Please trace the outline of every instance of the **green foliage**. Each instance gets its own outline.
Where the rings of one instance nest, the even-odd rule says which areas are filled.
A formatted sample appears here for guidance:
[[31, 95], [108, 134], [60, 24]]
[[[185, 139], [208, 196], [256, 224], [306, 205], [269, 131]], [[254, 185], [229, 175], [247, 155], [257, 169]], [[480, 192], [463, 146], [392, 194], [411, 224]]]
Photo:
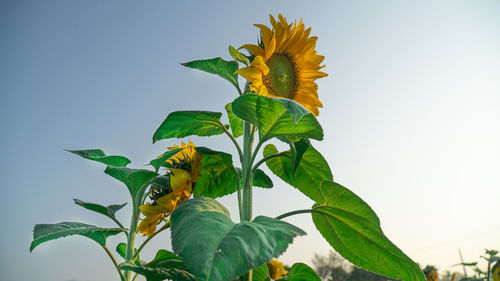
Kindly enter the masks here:
[[[136, 198], [141, 187], [148, 182], [158, 175], [157, 173], [149, 170], [141, 169], [134, 169], [122, 167], [112, 167], [108, 166], [105, 171], [105, 173], [122, 182], [126, 185], [132, 197], [132, 198]], [[138, 194], [141, 196], [143, 194]]]
[[[127, 244], [123, 243], [119, 243], [116, 248], [116, 252], [124, 259], [126, 260], [126, 256]], [[138, 266], [142, 265], [143, 262], [141, 261], [139, 256], [138, 256], [134, 263]], [[133, 253], [134, 254], [138, 251], [136, 250], [138, 249], [134, 248]]]
[[224, 152], [216, 151], [203, 147], [195, 147], [196, 151], [203, 154], [201, 161], [200, 177], [196, 183], [196, 186], [194, 190], [194, 197], [203, 196], [215, 198], [224, 196], [232, 193], [237, 190], [237, 178], [234, 166], [233, 167], [232, 155]]
[[185, 63], [182, 63], [182, 65], [188, 67], [204, 71], [210, 73], [215, 74], [227, 80], [236, 87], [238, 87], [238, 75], [234, 73], [238, 68], [238, 63], [235, 61], [226, 61], [219, 57], [216, 58], [203, 60], [197, 60]]
[[294, 142], [286, 138], [281, 138], [290, 145], [291, 160], [292, 166], [292, 178], [293, 178], [302, 158], [303, 155], [307, 150], [310, 144], [309, 140], [305, 138], [303, 138], [298, 141]]
[[83, 201], [75, 198], [74, 200], [75, 204], [79, 205], [89, 210], [99, 213], [108, 217], [115, 221], [117, 221], [115, 214], [118, 210], [122, 209], [127, 203], [124, 203], [120, 205], [115, 205], [117, 204], [106, 206], [107, 207], [98, 204], [86, 202]]
[[232, 46], [229, 46], [228, 49], [229, 52], [232, 57], [236, 60], [246, 65], [249, 65], [249, 62], [246, 56], [237, 50]]
[[[265, 172], [260, 169], [257, 169], [254, 174], [253, 177], [253, 186], [256, 186], [266, 188], [272, 188], [273, 186], [273, 182]], [[236, 168], [236, 170], [240, 178], [242, 177], [242, 172], [241, 168]]]
[[417, 264], [410, 259], [385, 236], [381, 229], [378, 217], [368, 205], [351, 191], [332, 181], [324, 181], [321, 185], [321, 191], [324, 195], [323, 204], [316, 203], [313, 207], [314, 211], [312, 215], [314, 224], [323, 236], [337, 252], [352, 263], [376, 273], [403, 280], [425, 281], [425, 277]]
[[318, 140], [323, 140], [323, 131], [320, 125], [312, 113], [311, 113], [301, 105], [293, 100], [260, 96], [255, 94], [246, 94], [236, 99], [232, 104], [232, 109], [235, 115], [244, 120], [254, 125], [258, 128], [261, 141], [265, 141], [274, 137], [287, 137], [293, 141], [297, 141], [301, 138], [310, 138]]
[[55, 224], [39, 224], [35, 225], [33, 235], [33, 240], [30, 247], [30, 253], [36, 247], [41, 244], [48, 241], [72, 235], [79, 235], [87, 237], [95, 241], [105, 247], [107, 237], [126, 231], [126, 229], [120, 228], [101, 228], [96, 226], [75, 222], [62, 222]]
[[267, 266], [264, 262], [264, 264], [260, 266], [253, 269], [252, 281], [270, 281], [269, 271]]
[[[292, 186], [298, 189], [307, 196], [316, 202], [324, 202], [324, 196], [318, 188], [323, 180], [334, 180], [328, 164], [321, 154], [311, 145], [308, 145], [306, 151], [303, 153], [294, 175], [293, 170], [292, 157], [290, 151], [285, 152], [283, 156], [272, 158], [266, 161], [267, 166], [273, 173]], [[277, 149], [273, 144], [269, 144], [264, 149], [263, 153], [264, 157], [278, 153]]]
[[282, 221], [271, 218], [260, 216], [251, 221], [244, 221], [236, 224], [231, 221], [228, 210], [215, 200], [203, 196], [183, 202], [171, 215], [172, 229], [172, 243], [174, 252], [178, 253], [199, 281], [216, 281], [231, 280], [243, 274], [252, 268], [259, 266], [284, 252], [295, 236], [306, 234], [301, 229]]
[[228, 117], [232, 132], [233, 136], [236, 138], [242, 135], [243, 135], [243, 120], [242, 120], [233, 113], [232, 108], [232, 103], [230, 103], [225, 106], [226, 112], [227, 110]]
[[160, 249], [157, 253], [153, 260], [149, 263], [137, 264], [138, 263], [132, 264], [127, 262], [120, 264], [120, 268], [130, 270], [145, 276], [148, 281], [156, 281], [168, 279], [178, 281], [195, 281], [194, 276], [189, 271], [187, 267], [180, 258], [171, 252], [163, 249]]
[[220, 121], [222, 114], [218, 112], [198, 111], [177, 111], [169, 114], [154, 134], [153, 137], [153, 143], [159, 140], [173, 138], [180, 138], [193, 135], [202, 136], [209, 136], [221, 134], [224, 132], [223, 127], [224, 126]]
[[90, 150], [67, 150], [67, 151], [80, 156], [84, 158], [102, 163], [106, 164], [106, 165], [118, 167], [126, 166], [131, 162], [128, 158], [121, 156], [108, 156], [100, 149], [92, 149]]
[[306, 281], [304, 280], [311, 281], [321, 281], [321, 280], [314, 270], [305, 264], [303, 263], [295, 263], [292, 267], [287, 277], [285, 277], [278, 280], [283, 281]]
[[148, 163], [154, 167], [156, 172], [158, 172], [159, 168], [164, 165], [167, 160], [175, 155], [179, 152], [183, 150], [185, 148], [177, 148], [179, 149], [175, 149], [168, 151], [167, 151], [158, 158], [151, 161]]

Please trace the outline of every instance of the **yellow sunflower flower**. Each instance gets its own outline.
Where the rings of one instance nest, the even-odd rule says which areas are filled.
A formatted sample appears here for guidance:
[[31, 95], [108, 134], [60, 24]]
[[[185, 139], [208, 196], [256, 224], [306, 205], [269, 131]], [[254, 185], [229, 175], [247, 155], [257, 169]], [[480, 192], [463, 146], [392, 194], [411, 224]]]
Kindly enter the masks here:
[[139, 206], [140, 211], [145, 217], [137, 227], [137, 232], [149, 236], [153, 235], [156, 231], [157, 225], [166, 220], [166, 219], [175, 209], [182, 202], [190, 197], [192, 190], [191, 174], [185, 170], [179, 169], [170, 169], [168, 174], [170, 179], [169, 187], [164, 187], [164, 192], [169, 192], [169, 193], [155, 199], [153, 203], [149, 203]]
[[288, 272], [285, 268], [285, 265], [282, 263], [274, 259], [271, 260], [271, 261], [267, 263], [267, 265], [269, 272], [271, 278], [276, 280], [277, 279], [283, 278], [284, 276], [288, 274]]
[[187, 145], [183, 141], [180, 146], [175, 145], [172, 147], [170, 147], [167, 149], [172, 150], [180, 148], [185, 148], [179, 152], [171, 158], [166, 161], [173, 166], [179, 165], [181, 166], [186, 165], [186, 167], [182, 167], [190, 172], [192, 181], [194, 184], [200, 176], [201, 162], [203, 155], [199, 153], [195, 150], [195, 146], [190, 140]]
[[320, 115], [318, 108], [323, 106], [319, 100], [317, 92], [318, 87], [314, 80], [327, 76], [324, 72], [318, 71], [325, 66], [321, 64], [325, 57], [317, 54], [315, 50], [317, 37], [310, 37], [311, 28], [306, 29], [302, 22], [290, 24], [280, 13], [277, 20], [270, 14], [272, 29], [264, 25], [255, 24], [261, 31], [261, 45], [246, 44], [240, 47], [248, 50], [254, 57], [250, 66], [235, 71], [250, 82], [250, 90], [260, 95], [267, 96], [292, 99], [301, 104], [316, 116]]

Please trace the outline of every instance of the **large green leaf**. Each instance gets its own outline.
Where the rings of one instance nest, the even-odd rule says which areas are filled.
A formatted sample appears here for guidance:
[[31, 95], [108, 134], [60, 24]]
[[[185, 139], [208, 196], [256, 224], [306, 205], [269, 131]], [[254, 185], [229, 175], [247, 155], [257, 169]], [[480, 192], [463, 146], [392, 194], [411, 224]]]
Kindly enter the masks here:
[[315, 271], [304, 263], [295, 263], [292, 267], [287, 277], [285, 277], [278, 280], [282, 281], [321, 281], [321, 280]]
[[[160, 249], [157, 253], [152, 261], [148, 263], [138, 263], [138, 260], [134, 264], [127, 262], [120, 264], [120, 268], [133, 271], [137, 273], [145, 276], [148, 281], [165, 280], [165, 279], [174, 280], [194, 281], [195, 279], [187, 267], [180, 258], [171, 252], [163, 249]], [[121, 248], [121, 254], [123, 257], [124, 252]], [[118, 246], [125, 244], [122, 243]]]
[[153, 166], [154, 167], [156, 172], [158, 172], [159, 168], [163, 165], [164, 165], [167, 160], [175, 155], [179, 152], [183, 150], [185, 148], [177, 148], [179, 149], [175, 149], [167, 151], [159, 157], [153, 160], [151, 160], [149, 164]]
[[124, 183], [127, 187], [129, 191], [132, 196], [132, 198], [136, 198], [138, 192], [141, 187], [142, 186], [158, 175], [157, 173], [149, 170], [141, 169], [134, 169], [122, 167], [112, 167], [108, 166], [105, 171], [105, 173]]
[[231, 280], [243, 274], [252, 268], [259, 266], [284, 252], [295, 236], [306, 234], [302, 230], [283, 221], [262, 216], [256, 217], [252, 222], [244, 221], [237, 224], [233, 223], [229, 217], [229, 213], [226, 208], [213, 199], [202, 197], [185, 201], [174, 211], [171, 217], [172, 227], [172, 244], [175, 253], [179, 254], [191, 271], [196, 277], [198, 281], [220, 281]]
[[67, 150], [67, 151], [80, 156], [84, 158], [102, 163], [106, 164], [106, 165], [118, 167], [126, 166], [131, 162], [127, 157], [112, 155], [114, 156], [107, 156], [103, 150], [99, 149], [92, 149], [90, 150]]
[[242, 135], [243, 135], [243, 120], [238, 117], [233, 113], [232, 108], [232, 103], [230, 103], [225, 106], [227, 113], [233, 136], [236, 138]]
[[324, 181], [321, 185], [321, 191], [324, 195], [323, 204], [317, 203], [313, 206], [312, 218], [317, 229], [336, 251], [353, 264], [376, 273], [407, 281], [425, 281], [425, 277], [417, 264], [408, 257], [385, 236], [380, 226], [379, 219], [370, 207], [360, 198], [346, 188], [332, 181]]
[[198, 111], [177, 111], [169, 114], [154, 134], [153, 139], [153, 143], [159, 140], [171, 138], [180, 138], [193, 135], [202, 136], [209, 136], [221, 134], [224, 132], [223, 127], [224, 126], [220, 121], [222, 114], [218, 112]]
[[223, 78], [227, 80], [235, 86], [238, 87], [238, 75], [234, 73], [238, 68], [238, 63], [235, 61], [226, 61], [219, 57], [216, 58], [203, 60], [198, 60], [185, 63], [182, 63], [182, 65], [188, 67], [201, 70], [210, 73], [218, 75]]
[[197, 181], [193, 192], [195, 197], [202, 196], [215, 198], [231, 194], [237, 190], [237, 178], [235, 170], [233, 166], [232, 155], [224, 152], [216, 151], [203, 147], [195, 147], [196, 151], [203, 154], [201, 162], [200, 178]]
[[75, 204], [79, 205], [89, 210], [99, 213], [108, 217], [115, 221], [117, 221], [115, 214], [118, 210], [122, 209], [127, 203], [124, 203], [120, 205], [115, 204], [113, 205], [105, 206], [107, 207], [98, 204], [86, 202], [83, 201], [75, 198], [74, 200]]
[[272, 98], [251, 94], [246, 94], [237, 98], [232, 104], [232, 110], [238, 117], [251, 123], [259, 129], [259, 135], [262, 142], [273, 137], [286, 137], [294, 141], [304, 138], [310, 138], [318, 140], [323, 140], [323, 131], [315, 116], [302, 106], [293, 100], [278, 98]]
[[63, 222], [55, 224], [39, 224], [35, 225], [33, 235], [33, 240], [30, 247], [31, 252], [34, 248], [43, 243], [52, 240], [72, 235], [80, 235], [92, 239], [101, 245], [104, 246], [106, 242], [106, 238], [109, 236], [115, 235], [125, 231], [127, 229], [119, 228], [101, 228], [96, 226], [75, 222]]
[[[321, 154], [311, 145], [309, 145], [303, 154], [294, 174], [293, 175], [292, 158], [290, 151], [285, 152], [283, 156], [272, 158], [266, 161], [267, 166], [273, 173], [292, 186], [298, 189], [303, 193], [316, 202], [323, 202], [324, 197], [319, 188], [318, 188], [323, 180], [334, 180], [328, 164]], [[272, 144], [270, 144], [265, 147], [263, 152], [264, 157], [278, 153], [277, 148]]]

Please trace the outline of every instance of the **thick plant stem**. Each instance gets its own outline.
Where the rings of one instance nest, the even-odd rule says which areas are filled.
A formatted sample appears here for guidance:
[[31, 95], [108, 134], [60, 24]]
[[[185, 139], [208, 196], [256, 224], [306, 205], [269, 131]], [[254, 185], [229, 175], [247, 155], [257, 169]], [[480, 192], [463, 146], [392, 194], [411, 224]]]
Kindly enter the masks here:
[[[132, 259], [133, 255], [134, 244], [135, 240], [137, 223], [138, 219], [138, 208], [137, 204], [134, 199], [133, 202], [133, 207], [132, 205], [133, 210], [130, 227], [128, 235], [127, 244], [126, 257], [126, 261], [130, 261]], [[127, 281], [129, 281], [131, 277], [131, 271], [125, 271], [125, 277]]]
[[123, 274], [119, 268], [118, 264], [116, 260], [112, 254], [107, 247], [102, 245], [103, 248], [112, 261], [120, 277], [120, 280], [125, 281], [125, 278]]
[[[253, 183], [252, 158], [252, 154], [253, 134], [252, 125], [244, 120], [244, 134], [243, 155], [241, 163], [242, 165], [242, 201], [240, 213], [241, 214], [240, 221], [251, 221], [252, 217], [252, 187]], [[252, 281], [252, 270], [249, 270], [248, 275], [248, 281]]]
[[242, 214], [241, 221], [250, 221], [252, 216], [252, 183], [253, 179], [252, 170], [252, 147], [253, 137], [251, 133], [252, 129], [251, 124], [245, 121], [244, 124], [244, 142], [243, 149], [242, 170], [242, 190], [243, 195], [242, 206]]

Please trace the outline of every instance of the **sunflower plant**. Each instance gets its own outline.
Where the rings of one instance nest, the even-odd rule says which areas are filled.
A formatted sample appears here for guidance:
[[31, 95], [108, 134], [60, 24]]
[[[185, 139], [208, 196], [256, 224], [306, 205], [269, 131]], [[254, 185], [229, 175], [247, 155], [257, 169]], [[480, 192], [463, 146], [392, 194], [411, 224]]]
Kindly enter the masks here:
[[[70, 235], [80, 235], [92, 239], [100, 245], [111, 259], [122, 281], [136, 280], [141, 274], [146, 280], [219, 281], [320, 280], [315, 271], [303, 263], [296, 263], [289, 268], [276, 259], [284, 252], [295, 237], [307, 234], [302, 229], [285, 221], [287, 217], [300, 214], [310, 214], [317, 229], [336, 251], [354, 264], [376, 273], [408, 281], [424, 281], [425, 277], [419, 267], [383, 234], [378, 216], [362, 199], [345, 187], [333, 181], [332, 173], [327, 161], [309, 140], [321, 141], [324, 137], [322, 127], [316, 118], [322, 105], [318, 96], [318, 86], [315, 81], [328, 75], [322, 71], [324, 57], [316, 53], [317, 37], [311, 36], [311, 28], [306, 28], [302, 21], [290, 23], [280, 14], [277, 19], [270, 15], [271, 26], [256, 24], [260, 31], [260, 40], [254, 44], [246, 44], [237, 49], [229, 46], [230, 61], [219, 58], [191, 61], [182, 65], [217, 75], [230, 82], [236, 89], [237, 97], [224, 106], [230, 124], [223, 124], [221, 112], [199, 111], [176, 111], [169, 114], [153, 135], [153, 142], [175, 138], [226, 135], [234, 145], [236, 157], [229, 153], [195, 145], [191, 142], [171, 147], [148, 164], [154, 169], [136, 169], [125, 167], [132, 161], [122, 156], [109, 156], [99, 149], [69, 151], [85, 158], [107, 165], [105, 173], [125, 184], [131, 196], [132, 211], [130, 224], [126, 228], [114, 215], [127, 203], [105, 206], [76, 199], [75, 204], [108, 217], [116, 223], [115, 229], [75, 222], [36, 225], [30, 250], [45, 242]], [[260, 167], [264, 164], [279, 178], [315, 202], [311, 208], [303, 210], [292, 210], [276, 217], [262, 216], [253, 217], [252, 191], [254, 187], [273, 188], [273, 181]], [[159, 233], [167, 229], [171, 231], [171, 251], [160, 248], [152, 261], [140, 259], [141, 250]], [[240, 220], [234, 222], [229, 211], [215, 199], [236, 192]], [[112, 252], [106, 244], [107, 237], [124, 233], [125, 240]], [[147, 237], [137, 249], [135, 242], [137, 233]], [[290, 149], [278, 151], [275, 141], [285, 143]], [[239, 75], [246, 79], [245, 87], [240, 86]], [[116, 254], [123, 260], [119, 263]]]

